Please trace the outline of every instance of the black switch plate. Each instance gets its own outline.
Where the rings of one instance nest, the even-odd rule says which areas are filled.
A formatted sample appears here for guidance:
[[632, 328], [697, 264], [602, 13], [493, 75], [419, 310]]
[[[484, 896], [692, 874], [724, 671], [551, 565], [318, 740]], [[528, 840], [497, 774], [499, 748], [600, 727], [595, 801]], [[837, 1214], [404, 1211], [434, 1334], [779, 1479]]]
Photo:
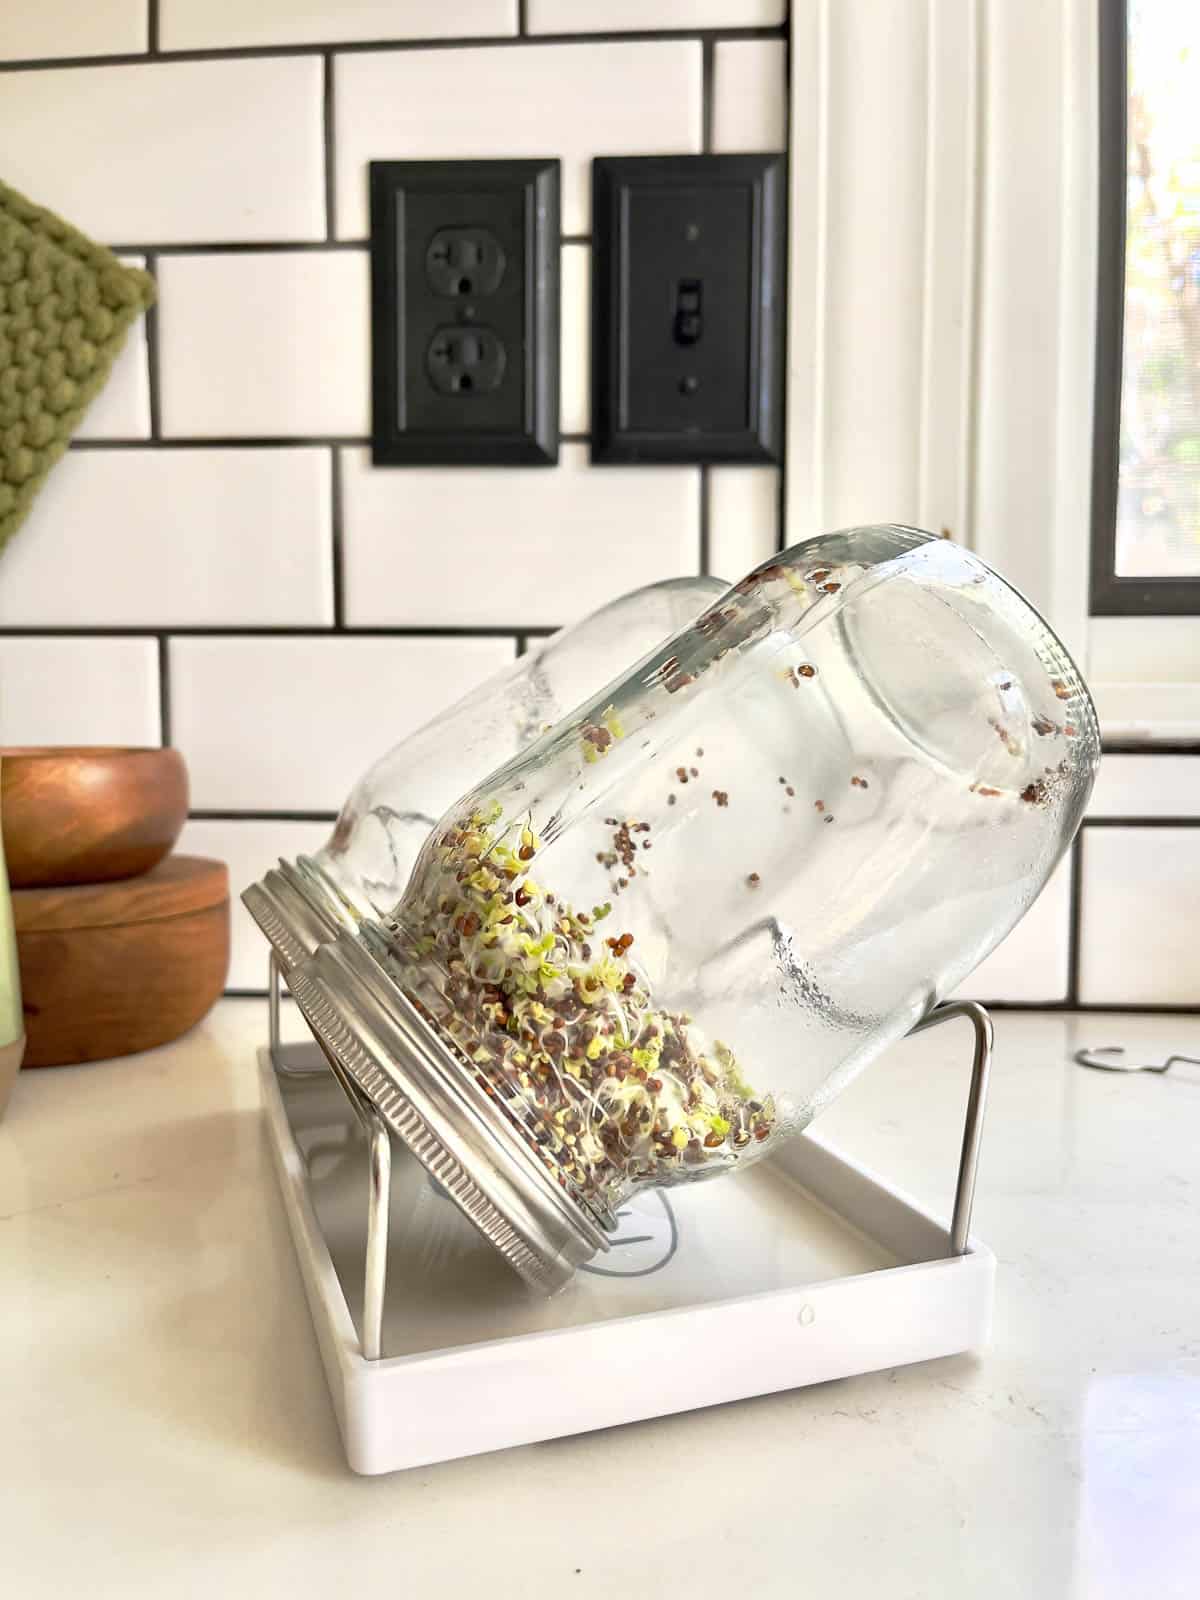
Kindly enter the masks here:
[[559, 162], [549, 160], [378, 162], [370, 163], [373, 390], [372, 458], [375, 465], [555, 464], [558, 458], [560, 255]]
[[783, 452], [785, 167], [783, 155], [598, 158], [593, 163], [592, 452], [593, 462], [779, 462]]

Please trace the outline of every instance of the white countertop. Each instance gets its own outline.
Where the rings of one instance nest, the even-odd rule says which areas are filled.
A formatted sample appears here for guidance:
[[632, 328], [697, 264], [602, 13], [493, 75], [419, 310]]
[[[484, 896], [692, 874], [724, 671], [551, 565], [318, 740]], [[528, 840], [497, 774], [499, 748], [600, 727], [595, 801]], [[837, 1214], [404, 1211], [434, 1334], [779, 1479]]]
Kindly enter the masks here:
[[[67, 1595], [189, 1597], [484, 1596], [714, 1595], [1046, 1600], [1195, 1600], [1200, 1546], [1200, 1069], [1130, 1077], [1083, 1071], [1068, 1060], [1077, 1044], [1124, 1043], [1154, 1060], [1175, 1049], [1200, 1055], [1197, 1018], [1002, 1013], [974, 1227], [999, 1258], [994, 1339], [985, 1352], [376, 1479], [355, 1478], [345, 1465], [260, 1120], [254, 1049], [265, 1037], [265, 1002], [229, 1000], [177, 1045], [122, 1062], [22, 1073], [0, 1132], [0, 1590], [18, 1600]], [[963, 1023], [901, 1045], [860, 1079], [821, 1121], [823, 1134], [940, 1213], [948, 1212], [967, 1077], [968, 1035]]]

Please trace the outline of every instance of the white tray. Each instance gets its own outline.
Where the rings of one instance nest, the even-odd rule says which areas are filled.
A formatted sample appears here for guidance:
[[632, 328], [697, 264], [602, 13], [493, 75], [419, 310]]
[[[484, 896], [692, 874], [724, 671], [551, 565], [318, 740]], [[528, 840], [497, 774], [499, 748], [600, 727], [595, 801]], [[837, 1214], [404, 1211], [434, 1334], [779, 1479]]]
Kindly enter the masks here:
[[[948, 1226], [808, 1134], [797, 1137], [741, 1176], [671, 1191], [669, 1208], [657, 1194], [642, 1195], [622, 1214], [623, 1230], [599, 1273], [584, 1270], [567, 1290], [550, 1301], [534, 1297], [398, 1143], [393, 1146], [382, 1356], [365, 1360], [361, 1340], [368, 1184], [368, 1147], [351, 1105], [331, 1072], [305, 1077], [280, 1076], [266, 1048], [259, 1053], [266, 1118], [295, 1247], [349, 1464], [357, 1473], [381, 1473], [953, 1354], [987, 1342], [996, 1258], [973, 1236], [964, 1255], [952, 1255]], [[315, 1044], [281, 1047], [284, 1067], [309, 1069], [323, 1060]]]

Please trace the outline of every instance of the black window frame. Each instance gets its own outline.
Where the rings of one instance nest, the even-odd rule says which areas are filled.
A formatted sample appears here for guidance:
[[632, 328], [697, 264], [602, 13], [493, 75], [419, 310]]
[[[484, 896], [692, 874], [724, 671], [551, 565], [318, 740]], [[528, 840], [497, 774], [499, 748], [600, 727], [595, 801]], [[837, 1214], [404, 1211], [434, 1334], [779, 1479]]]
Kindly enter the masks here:
[[1200, 615], [1200, 577], [1119, 577], [1115, 570], [1124, 315], [1128, 85], [1127, 76], [1127, 0], [1099, 0], [1099, 172], [1097, 322], [1091, 527], [1090, 612], [1094, 615]]

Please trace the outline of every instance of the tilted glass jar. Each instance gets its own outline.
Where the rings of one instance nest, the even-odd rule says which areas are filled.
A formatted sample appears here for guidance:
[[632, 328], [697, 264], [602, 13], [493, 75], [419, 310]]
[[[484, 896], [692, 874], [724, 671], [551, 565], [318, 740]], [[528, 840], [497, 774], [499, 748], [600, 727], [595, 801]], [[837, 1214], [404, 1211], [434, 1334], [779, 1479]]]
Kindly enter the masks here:
[[466, 1211], [532, 1284], [553, 1290], [602, 1244], [616, 1208], [635, 1188], [707, 1179], [758, 1159], [809, 1122], [861, 1068], [956, 987], [1029, 907], [1076, 831], [1092, 785], [1100, 743], [1091, 699], [1070, 657], [1033, 608], [970, 552], [912, 529], [874, 526], [816, 538], [761, 566], [616, 682], [593, 696], [451, 806], [426, 843], [406, 888], [386, 917], [364, 924], [364, 939], [327, 945], [290, 980], [313, 1029]]
[[243, 895], [246, 905], [272, 944], [285, 972], [344, 927], [354, 934], [363, 917], [384, 915], [398, 902], [419, 852], [439, 816], [472, 784], [524, 748], [573, 706], [611, 681], [653, 646], [695, 616], [728, 586], [718, 578], [698, 576], [664, 581], [629, 592], [543, 641], [389, 750], [360, 778], [343, 807], [329, 842], [314, 855], [281, 862]]

